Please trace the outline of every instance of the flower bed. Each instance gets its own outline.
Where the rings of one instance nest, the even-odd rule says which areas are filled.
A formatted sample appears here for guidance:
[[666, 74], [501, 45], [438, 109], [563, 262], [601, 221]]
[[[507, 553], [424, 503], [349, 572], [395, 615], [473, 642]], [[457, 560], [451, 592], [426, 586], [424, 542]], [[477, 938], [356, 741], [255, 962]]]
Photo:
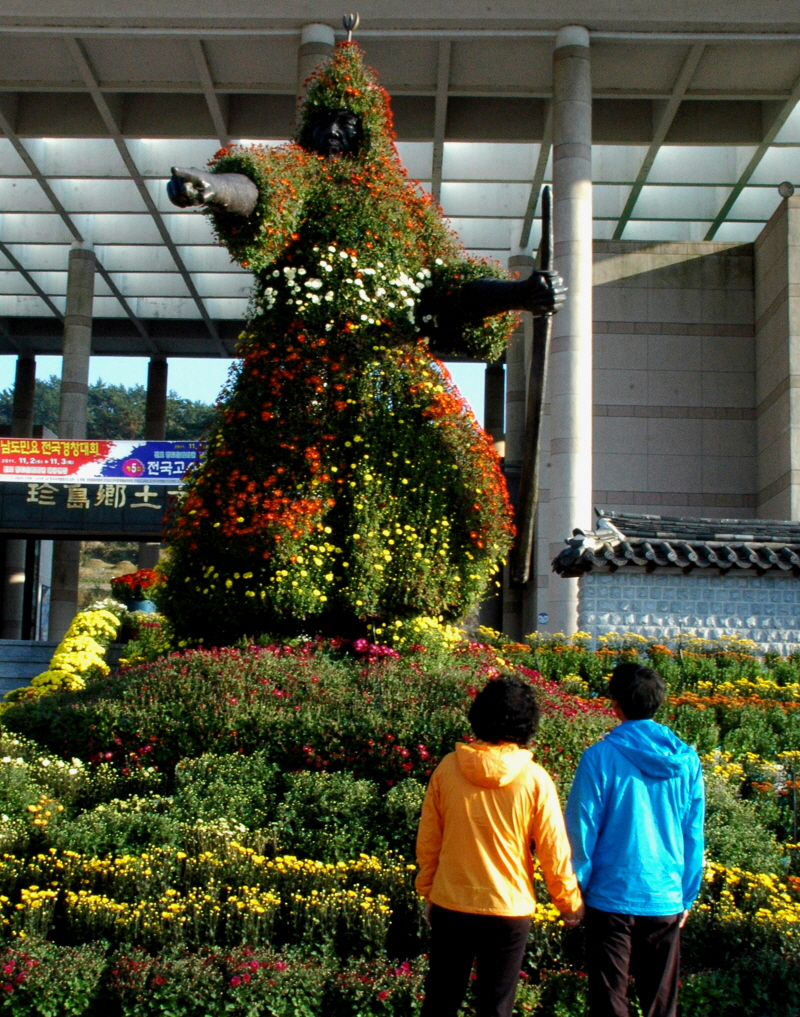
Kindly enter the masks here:
[[[766, 660], [726, 646], [689, 654], [664, 646], [631, 644], [622, 636], [592, 651], [583, 637], [564, 643], [458, 643], [431, 624], [390, 646], [335, 640], [175, 653], [90, 679], [84, 688], [16, 702], [5, 711], [0, 739], [0, 936], [5, 938], [0, 1013], [117, 1015], [228, 1013], [279, 1017], [410, 1017], [419, 1011], [427, 935], [413, 887], [415, 829], [427, 777], [443, 754], [468, 733], [465, 716], [471, 697], [490, 677], [513, 672], [534, 685], [544, 713], [534, 756], [553, 773], [565, 796], [580, 753], [615, 723], [598, 691], [617, 659], [663, 660], [673, 694], [662, 719], [701, 746], [709, 793], [708, 843], [711, 865], [685, 937], [683, 1017], [720, 1013], [783, 1016], [800, 989], [800, 852], [794, 827], [799, 759], [792, 660]], [[582, 930], [565, 930], [538, 879], [540, 901], [515, 1014], [585, 1013]]]

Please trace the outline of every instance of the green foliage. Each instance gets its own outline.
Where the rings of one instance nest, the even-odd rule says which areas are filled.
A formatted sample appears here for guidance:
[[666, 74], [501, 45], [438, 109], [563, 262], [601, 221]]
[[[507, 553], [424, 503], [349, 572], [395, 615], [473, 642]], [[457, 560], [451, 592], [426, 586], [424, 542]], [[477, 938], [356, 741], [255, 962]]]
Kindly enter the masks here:
[[385, 833], [389, 848], [408, 858], [414, 857], [416, 835], [423, 801], [426, 789], [425, 785], [415, 778], [408, 778], [391, 787], [383, 800], [384, 820], [380, 827]]
[[[343, 861], [378, 847], [385, 849], [386, 843], [379, 833], [380, 800], [377, 785], [370, 781], [354, 779], [350, 773], [316, 773], [307, 771], [289, 775], [287, 791], [277, 810], [275, 836], [282, 849], [302, 857], [317, 858], [329, 861]], [[376, 845], [376, 839], [384, 842]]]
[[538, 1003], [540, 1012], [548, 1017], [582, 1017], [588, 1013], [588, 987], [585, 973], [567, 969], [556, 971], [547, 971], [543, 975]]
[[721, 922], [693, 914], [682, 935], [682, 953], [684, 968], [688, 968], [679, 997], [679, 1017], [715, 1017], [719, 1014], [732, 1017], [797, 1017], [797, 1000], [800, 996], [800, 968], [796, 944], [772, 930], [766, 924]]
[[144, 796], [133, 795], [123, 799], [113, 799], [80, 813], [73, 818], [63, 820], [49, 830], [49, 842], [58, 849], [75, 851], [91, 856], [106, 856], [115, 853], [138, 853], [152, 846], [179, 843], [181, 830], [178, 820], [169, 813], [171, 801], [158, 795]]
[[21, 1017], [81, 1017], [93, 1012], [93, 1004], [97, 997], [100, 981], [106, 965], [106, 949], [103, 943], [90, 944], [78, 949], [58, 946], [44, 942], [29, 942], [19, 949], [7, 949], [0, 954], [0, 1013]]
[[[264, 828], [273, 821], [283, 781], [279, 767], [269, 760], [265, 751], [257, 751], [249, 756], [239, 754], [225, 755], [205, 754], [197, 758], [185, 758], [175, 769], [174, 812], [181, 821], [226, 819], [235, 824], [240, 824], [252, 830]], [[281, 850], [289, 850], [288, 846], [281, 845]]]
[[723, 778], [706, 772], [706, 821], [705, 825], [706, 851], [709, 858], [722, 862], [726, 865], [742, 868], [754, 872], [781, 872], [784, 866], [783, 854], [770, 831], [760, 822], [757, 804], [751, 801], [742, 800], [731, 786]]
[[[142, 439], [144, 434], [146, 391], [142, 385], [130, 386], [108, 384], [99, 379], [89, 387], [87, 414], [87, 437], [91, 439], [127, 440]], [[171, 440], [197, 440], [204, 434], [212, 418], [213, 408], [203, 402], [188, 400], [171, 391], [167, 400], [166, 439]], [[58, 433], [60, 394], [60, 379], [54, 375], [47, 379], [37, 379], [34, 400], [34, 422]], [[13, 389], [0, 391], [0, 423], [10, 424], [13, 399]]]
[[681, 738], [696, 749], [701, 756], [710, 752], [721, 745], [720, 729], [716, 721], [715, 710], [700, 710], [689, 704], [674, 705], [668, 704], [659, 712], [659, 719], [666, 724]]

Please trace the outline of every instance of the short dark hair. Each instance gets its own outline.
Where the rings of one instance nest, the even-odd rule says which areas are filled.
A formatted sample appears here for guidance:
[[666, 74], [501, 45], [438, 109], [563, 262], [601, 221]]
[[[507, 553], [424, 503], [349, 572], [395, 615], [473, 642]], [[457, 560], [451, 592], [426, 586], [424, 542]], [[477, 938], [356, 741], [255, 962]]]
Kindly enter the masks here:
[[611, 699], [616, 701], [627, 719], [632, 720], [651, 719], [663, 703], [666, 692], [665, 684], [659, 673], [648, 667], [633, 663], [620, 663], [615, 668], [611, 676], [608, 687], [608, 694]]
[[469, 710], [468, 719], [477, 738], [490, 743], [512, 742], [522, 746], [526, 745], [534, 735], [538, 727], [540, 712], [531, 686], [517, 677], [501, 677], [490, 681], [476, 696]]

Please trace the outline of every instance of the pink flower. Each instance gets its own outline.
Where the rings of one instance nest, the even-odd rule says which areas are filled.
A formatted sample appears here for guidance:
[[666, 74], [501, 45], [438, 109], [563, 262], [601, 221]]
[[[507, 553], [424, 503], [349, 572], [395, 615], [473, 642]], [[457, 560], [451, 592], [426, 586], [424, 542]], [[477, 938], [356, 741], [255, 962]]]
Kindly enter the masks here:
[[382, 1000], [386, 1000], [389, 996], [390, 994], [388, 990], [383, 990], [378, 993], [378, 998]]
[[280, 971], [286, 970], [287, 966], [286, 962], [278, 961], [274, 963], [273, 968]]
[[238, 975], [234, 975], [231, 979], [230, 984], [233, 986], [237, 986], [242, 983], [241, 982], [242, 980]]

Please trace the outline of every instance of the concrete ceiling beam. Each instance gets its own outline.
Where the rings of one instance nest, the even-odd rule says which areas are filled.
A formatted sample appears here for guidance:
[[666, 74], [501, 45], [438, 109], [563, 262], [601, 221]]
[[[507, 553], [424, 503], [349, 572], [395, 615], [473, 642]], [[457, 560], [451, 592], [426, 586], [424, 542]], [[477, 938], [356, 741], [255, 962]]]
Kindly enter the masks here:
[[77, 38], [69, 36], [64, 40], [70, 54], [83, 78], [90, 95], [142, 199], [190, 294], [221, 356], [229, 355], [220, 338], [214, 322], [211, 318], [156, 205], [122, 135], [119, 123], [119, 112], [115, 115], [107, 98], [100, 89], [84, 48]]
[[[194, 38], [188, 42], [196, 68], [205, 100], [219, 140], [222, 147], [227, 147], [230, 143], [227, 125], [227, 109], [223, 110], [223, 102], [215, 89], [206, 52], [201, 40]], [[228, 101], [226, 96], [224, 101], [226, 106]]]
[[780, 104], [776, 110], [772, 110], [763, 138], [711, 225], [704, 239], [709, 241], [713, 240], [720, 227], [725, 221], [739, 197], [753, 175], [772, 144], [800, 100], [800, 76], [794, 84], [790, 98]]
[[613, 239], [617, 240], [621, 238], [625, 228], [633, 213], [636, 204], [661, 146], [665, 140], [706, 47], [706, 43], [698, 42], [691, 47], [684, 60], [674, 85], [669, 99], [664, 103], [659, 111], [654, 125], [653, 138], [640, 168], [614, 232]]
[[439, 202], [441, 197], [441, 190], [444, 146], [446, 134], [450, 76], [452, 43], [447, 40], [442, 40], [438, 46], [437, 83], [435, 99], [432, 166], [432, 192], [434, 200]]

